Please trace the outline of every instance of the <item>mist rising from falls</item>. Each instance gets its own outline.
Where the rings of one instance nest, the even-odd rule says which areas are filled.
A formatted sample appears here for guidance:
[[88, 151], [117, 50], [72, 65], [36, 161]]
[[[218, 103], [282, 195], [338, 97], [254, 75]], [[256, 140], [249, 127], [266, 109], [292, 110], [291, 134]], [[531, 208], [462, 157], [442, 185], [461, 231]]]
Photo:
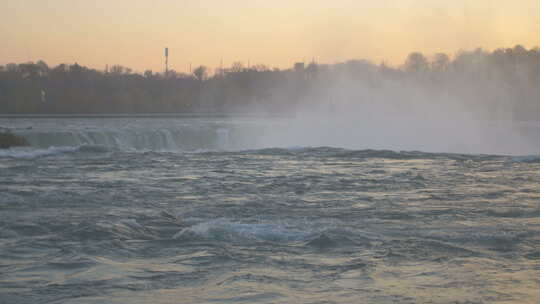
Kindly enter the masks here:
[[366, 61], [353, 61], [332, 65], [317, 65], [313, 63], [304, 70], [293, 71], [288, 83], [276, 89], [278, 96], [294, 95], [298, 90], [300, 97], [281, 107], [293, 113], [295, 117], [286, 130], [276, 130], [266, 134], [262, 142], [272, 146], [330, 146], [360, 149], [417, 150], [429, 152], [483, 153], [490, 154], [540, 154], [540, 126], [538, 122], [540, 88], [537, 84], [540, 68], [540, 52], [536, 49], [528, 51], [517, 45], [514, 49], [498, 50], [491, 53], [480, 50], [462, 53], [452, 60], [444, 54], [436, 54], [431, 61], [419, 53], [411, 53], [403, 68], [389, 68], [383, 65], [378, 66]]
[[336, 103], [306, 107], [297, 109], [296, 117], [286, 127], [267, 132], [260, 142], [266, 146], [288, 147], [295, 146], [327, 146], [354, 149], [380, 149], [433, 152], [504, 154], [540, 154], [539, 136], [535, 136], [540, 130], [540, 124], [524, 123], [508, 121], [492, 121], [478, 118], [474, 113], [463, 111], [458, 108], [441, 105], [430, 105], [399, 107], [384, 104], [340, 105]]

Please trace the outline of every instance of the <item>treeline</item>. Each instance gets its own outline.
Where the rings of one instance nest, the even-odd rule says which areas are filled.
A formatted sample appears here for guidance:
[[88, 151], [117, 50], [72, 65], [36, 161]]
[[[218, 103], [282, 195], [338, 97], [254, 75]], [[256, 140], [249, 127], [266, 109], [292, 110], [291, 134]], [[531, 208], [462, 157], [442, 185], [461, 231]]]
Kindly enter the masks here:
[[329, 107], [356, 104], [388, 103], [397, 106], [410, 104], [418, 100], [426, 100], [432, 103], [453, 103], [463, 105], [467, 110], [481, 112], [489, 119], [507, 119], [528, 120], [540, 118], [540, 48], [527, 49], [519, 45], [512, 48], [500, 49], [490, 52], [479, 49], [472, 51], [463, 51], [452, 57], [442, 53], [427, 56], [421, 53], [411, 53], [402, 66], [394, 67], [384, 64], [375, 64], [365, 60], [354, 60], [331, 65], [312, 62], [306, 65], [298, 64], [287, 70], [271, 69], [263, 65], [245, 67], [239, 62], [226, 69], [216, 71], [210, 76], [209, 69], [203, 66], [196, 67], [191, 75], [170, 71], [166, 74], [149, 71], [140, 74], [122, 66], [114, 66], [104, 72], [75, 64], [50, 67], [43, 61], [0, 66], [0, 114], [60, 114], [143, 113], [223, 113], [256, 112], [290, 114], [310, 104], [325, 104]]

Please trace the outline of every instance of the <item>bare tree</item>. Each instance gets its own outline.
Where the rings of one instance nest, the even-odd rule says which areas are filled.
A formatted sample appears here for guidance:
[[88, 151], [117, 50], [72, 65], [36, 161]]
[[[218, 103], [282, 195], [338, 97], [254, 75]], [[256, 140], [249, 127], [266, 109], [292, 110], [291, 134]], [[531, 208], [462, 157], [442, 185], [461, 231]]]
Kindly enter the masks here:
[[234, 62], [231, 67], [230, 70], [232, 73], [236, 73], [243, 72], [245, 68], [242, 62], [236, 61], [238, 62]]

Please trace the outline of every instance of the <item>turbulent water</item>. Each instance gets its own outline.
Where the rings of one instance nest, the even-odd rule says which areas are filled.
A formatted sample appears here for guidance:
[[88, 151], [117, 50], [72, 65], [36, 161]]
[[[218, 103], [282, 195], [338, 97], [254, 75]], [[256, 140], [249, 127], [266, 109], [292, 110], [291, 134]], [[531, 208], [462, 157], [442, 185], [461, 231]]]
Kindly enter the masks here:
[[264, 147], [264, 134], [287, 126], [284, 120], [230, 119], [2, 119], [0, 125], [26, 138], [33, 147], [0, 150], [0, 303], [418, 303], [538, 303], [540, 294], [540, 157], [411, 152], [325, 147]]

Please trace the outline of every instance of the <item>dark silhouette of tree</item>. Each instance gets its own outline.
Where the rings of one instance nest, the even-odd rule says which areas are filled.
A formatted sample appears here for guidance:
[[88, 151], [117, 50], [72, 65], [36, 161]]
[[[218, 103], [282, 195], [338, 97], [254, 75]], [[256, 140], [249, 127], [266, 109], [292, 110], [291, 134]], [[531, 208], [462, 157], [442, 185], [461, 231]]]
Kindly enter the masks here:
[[118, 65], [113, 65], [105, 72], [92, 69], [76, 64], [60, 64], [52, 68], [42, 61], [0, 66], [0, 114], [17, 113], [150, 113], [245, 112], [255, 109], [273, 113], [292, 113], [298, 105], [324, 104], [330, 107], [338, 104], [387, 103], [405, 108], [418, 97], [435, 102], [449, 102], [461, 105], [469, 111], [480, 111], [489, 119], [539, 119], [540, 109], [540, 48], [527, 49], [520, 45], [510, 48], [502, 48], [489, 52], [481, 49], [462, 51], [451, 57], [440, 52], [428, 58], [420, 53], [411, 53], [400, 69], [384, 63], [377, 65], [365, 60], [354, 60], [330, 65], [311, 62], [305, 68], [280, 70], [260, 64], [247, 68], [239, 62], [210, 76], [207, 66], [198, 66], [190, 76], [170, 70], [167, 75], [146, 70], [143, 74], [134, 73], [131, 69]]
[[152, 70], [145, 70], [144, 75], [146, 78], [152, 78], [154, 75]]
[[198, 81], [202, 83], [203, 81], [207, 79], [208, 75], [208, 71], [207, 67], [203, 66], [198, 66], [193, 70], [193, 74]]
[[448, 55], [444, 53], [438, 53], [434, 55], [433, 60], [431, 64], [432, 69], [436, 72], [443, 72], [447, 69], [450, 62], [450, 59]]
[[241, 62], [238, 61], [234, 62], [229, 70], [229, 72], [234, 73], [239, 73], [244, 71], [245, 69], [244, 64]]
[[406, 60], [405, 65], [405, 70], [408, 72], [412, 72], [416, 73], [419, 72], [428, 71], [427, 70], [429, 66], [427, 58], [421, 53], [419, 52], [414, 52], [410, 54], [409, 54]]

